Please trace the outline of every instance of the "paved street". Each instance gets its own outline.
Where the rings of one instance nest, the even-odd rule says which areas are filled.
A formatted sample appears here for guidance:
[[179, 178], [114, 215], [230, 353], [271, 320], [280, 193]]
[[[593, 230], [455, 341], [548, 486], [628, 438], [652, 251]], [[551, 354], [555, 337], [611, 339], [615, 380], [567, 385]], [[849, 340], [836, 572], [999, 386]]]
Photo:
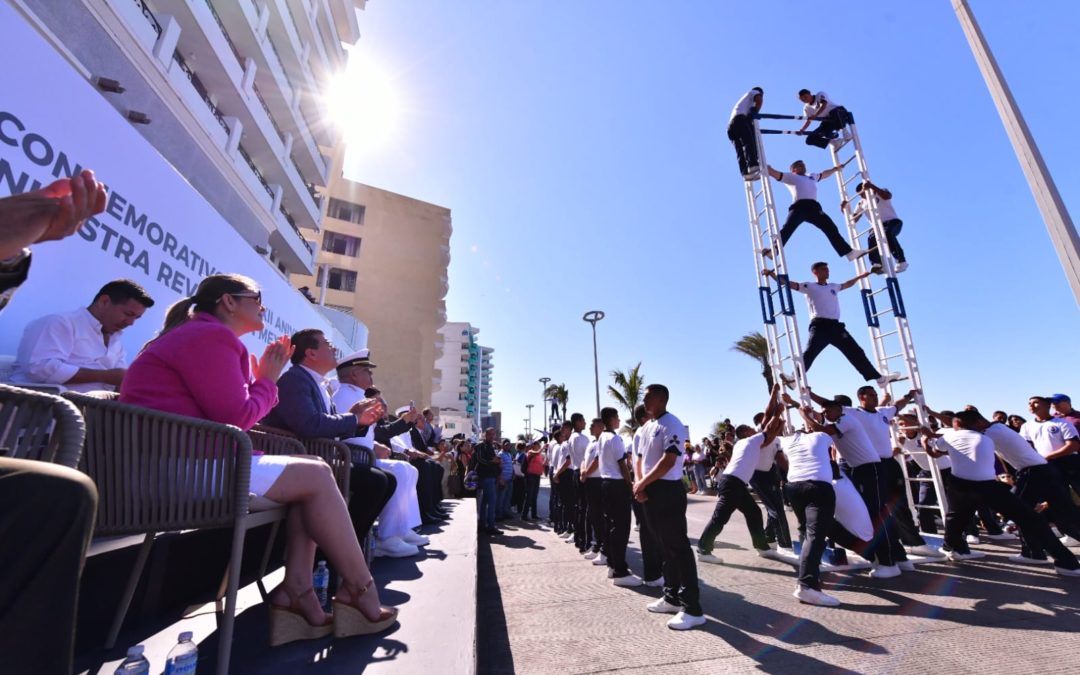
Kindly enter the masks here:
[[[960, 673], [1077, 672], [1080, 643], [1080, 581], [1057, 577], [1050, 568], [1030, 568], [1009, 564], [1006, 557], [1018, 550], [1018, 544], [974, 546], [990, 555], [983, 560], [963, 564], [927, 563], [895, 580], [873, 580], [863, 572], [826, 574], [826, 589], [844, 602], [840, 609], [803, 606], [791, 598], [795, 574], [788, 564], [760, 559], [753, 553], [742, 516], [736, 513], [725, 529], [716, 552], [726, 565], [699, 565], [703, 605], [709, 621], [704, 627], [683, 634], [665, 628], [666, 615], [649, 614], [644, 608], [660, 589], [616, 589], [601, 571], [581, 558], [571, 544], [560, 542], [546, 525], [504, 523], [505, 534], [491, 542], [481, 537], [478, 554], [478, 665], [480, 673], [590, 673], [607, 671], [665, 673], [781, 672], [786, 673]], [[715, 502], [715, 497], [691, 497], [688, 515], [692, 543], [705, 525]], [[631, 534], [631, 568], [641, 572], [636, 531]]]

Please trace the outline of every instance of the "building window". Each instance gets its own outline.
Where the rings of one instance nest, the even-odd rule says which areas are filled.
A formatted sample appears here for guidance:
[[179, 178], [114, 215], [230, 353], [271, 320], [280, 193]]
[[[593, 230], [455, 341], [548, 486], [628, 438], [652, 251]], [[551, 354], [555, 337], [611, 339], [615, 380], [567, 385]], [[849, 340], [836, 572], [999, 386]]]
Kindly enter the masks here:
[[322, 244], [322, 250], [331, 253], [353, 257], [358, 257], [361, 244], [361, 238], [359, 238], [327, 230], [324, 233]]
[[[329, 289], [351, 292], [355, 292], [356, 288], [357, 273], [354, 271], [330, 267], [326, 284]], [[320, 265], [317, 272], [316, 285], [322, 288], [325, 267]]]
[[329, 200], [328, 211], [328, 215], [334, 218], [351, 222], [357, 224], [364, 224], [365, 206], [331, 197]]

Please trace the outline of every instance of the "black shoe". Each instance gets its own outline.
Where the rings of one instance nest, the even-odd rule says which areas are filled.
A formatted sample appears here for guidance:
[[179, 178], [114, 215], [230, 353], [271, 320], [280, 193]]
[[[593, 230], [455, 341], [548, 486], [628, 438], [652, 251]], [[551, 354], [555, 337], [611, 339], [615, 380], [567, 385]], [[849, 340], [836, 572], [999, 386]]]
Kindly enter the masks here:
[[497, 528], [491, 527], [493, 528], [488, 528], [484, 530], [484, 533], [494, 536], [495, 535], [500, 535], [504, 533]]

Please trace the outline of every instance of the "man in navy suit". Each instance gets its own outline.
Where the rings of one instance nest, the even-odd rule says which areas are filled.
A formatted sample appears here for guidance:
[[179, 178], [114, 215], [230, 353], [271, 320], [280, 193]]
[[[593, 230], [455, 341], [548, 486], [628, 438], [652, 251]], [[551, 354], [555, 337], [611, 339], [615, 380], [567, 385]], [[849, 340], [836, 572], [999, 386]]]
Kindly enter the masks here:
[[[375, 401], [360, 401], [345, 413], [338, 413], [326, 384], [325, 375], [336, 367], [335, 349], [320, 330], [304, 329], [290, 337], [294, 348], [291, 368], [277, 380], [279, 402], [263, 420], [263, 424], [287, 430], [302, 438], [347, 438], [364, 435], [368, 427], [383, 416], [382, 405]], [[353, 464], [351, 472], [349, 510], [357, 537], [363, 542], [375, 520], [395, 491], [398, 482], [392, 474], [377, 467]]]

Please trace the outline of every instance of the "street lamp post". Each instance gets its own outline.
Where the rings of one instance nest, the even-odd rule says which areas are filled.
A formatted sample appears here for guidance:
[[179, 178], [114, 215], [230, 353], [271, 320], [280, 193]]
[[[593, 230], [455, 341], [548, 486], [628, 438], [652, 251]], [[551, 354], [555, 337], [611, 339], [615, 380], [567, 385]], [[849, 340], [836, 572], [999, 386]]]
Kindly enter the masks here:
[[542, 407], [544, 418], [544, 423], [543, 432], [547, 434], [548, 428], [548, 423], [547, 406], [546, 395], [548, 384], [552, 379], [549, 377], [542, 377], [538, 379], [542, 386]]
[[532, 423], [531, 419], [532, 417], [532, 409], [534, 406], [534, 404], [525, 404], [528, 410], [528, 414], [526, 430], [526, 434], [529, 439], [531, 439]]
[[584, 313], [583, 320], [590, 323], [592, 327], [594, 355], [594, 370], [596, 401], [596, 412], [598, 418], [600, 414], [599, 389], [598, 366], [597, 350], [596, 329], [596, 323], [603, 319], [605, 315], [604, 311], [595, 310]]

